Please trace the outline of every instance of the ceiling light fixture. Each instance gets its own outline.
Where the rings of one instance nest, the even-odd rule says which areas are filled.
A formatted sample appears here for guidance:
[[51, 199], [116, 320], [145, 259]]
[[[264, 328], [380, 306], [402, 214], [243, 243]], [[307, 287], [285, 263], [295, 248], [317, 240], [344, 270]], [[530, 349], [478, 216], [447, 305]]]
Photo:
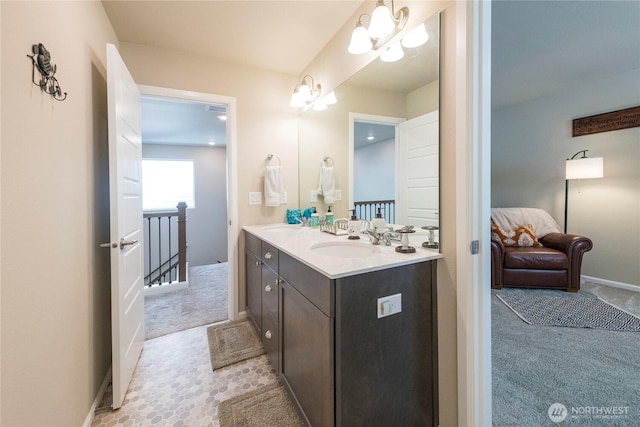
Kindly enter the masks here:
[[[303, 78], [300, 84], [295, 86], [290, 102], [290, 106], [294, 108], [300, 108], [306, 105], [309, 105], [318, 99], [321, 93], [321, 86], [319, 83], [316, 86], [312, 76], [306, 74]], [[308, 83], [307, 79], [308, 77], [311, 83]]]
[[[348, 51], [353, 54], [360, 54], [368, 52], [372, 49], [377, 50], [402, 30], [408, 21], [409, 11], [408, 7], [403, 7], [396, 12], [393, 0], [391, 0], [391, 10], [384, 4], [384, 0], [377, 0], [376, 6], [371, 15], [365, 13], [360, 16], [352, 35]], [[363, 26], [362, 19], [365, 15], [370, 17], [370, 21], [368, 29]]]

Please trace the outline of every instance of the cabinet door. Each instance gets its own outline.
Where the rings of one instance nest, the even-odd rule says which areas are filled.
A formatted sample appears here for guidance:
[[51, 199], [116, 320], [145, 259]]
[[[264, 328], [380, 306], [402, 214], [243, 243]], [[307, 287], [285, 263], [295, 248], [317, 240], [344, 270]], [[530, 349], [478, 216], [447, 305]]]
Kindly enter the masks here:
[[262, 279], [261, 274], [262, 264], [259, 258], [249, 252], [245, 252], [246, 272], [246, 302], [247, 312], [252, 320], [258, 331], [261, 335], [262, 329], [262, 302], [261, 298], [262, 290]]
[[334, 322], [288, 283], [284, 281], [280, 285], [281, 299], [281, 338], [282, 350], [281, 357], [282, 375], [287, 385], [295, 395], [310, 424], [315, 427], [333, 426], [335, 422], [334, 413], [334, 366], [333, 362], [334, 350], [333, 344]]

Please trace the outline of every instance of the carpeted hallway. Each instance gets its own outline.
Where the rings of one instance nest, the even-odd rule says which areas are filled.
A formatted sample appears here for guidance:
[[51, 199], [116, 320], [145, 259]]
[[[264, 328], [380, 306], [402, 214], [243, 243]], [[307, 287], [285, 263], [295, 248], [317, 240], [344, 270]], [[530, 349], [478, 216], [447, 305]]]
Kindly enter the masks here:
[[[637, 388], [640, 383], [640, 333], [578, 328], [528, 325], [523, 321], [495, 296], [500, 293], [536, 293], [560, 297], [573, 298], [578, 295], [554, 290], [505, 289], [492, 292], [493, 425], [497, 427], [516, 427], [556, 425], [548, 415], [549, 407], [555, 403], [562, 403], [570, 414], [564, 423], [579, 426], [628, 426], [639, 425], [640, 415], [640, 395]], [[590, 284], [585, 284], [580, 292], [589, 292], [635, 315], [640, 315], [640, 293]], [[616, 408], [617, 415], [591, 414], [587, 412], [606, 410]], [[572, 415], [572, 410], [580, 412]]]
[[145, 339], [150, 339], [200, 326], [222, 321], [228, 319], [228, 262], [220, 263], [189, 268], [189, 286], [184, 290], [162, 294], [145, 296]]

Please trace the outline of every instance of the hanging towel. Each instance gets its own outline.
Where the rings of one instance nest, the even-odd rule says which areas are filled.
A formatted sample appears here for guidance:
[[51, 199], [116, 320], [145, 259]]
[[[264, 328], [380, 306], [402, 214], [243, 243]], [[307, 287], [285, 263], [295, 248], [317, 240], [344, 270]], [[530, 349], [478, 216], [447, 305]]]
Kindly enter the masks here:
[[333, 166], [326, 166], [322, 165], [319, 180], [319, 184], [317, 194], [323, 196], [325, 203], [329, 205], [335, 203], [335, 181], [333, 173]]
[[280, 165], [267, 165], [265, 171], [264, 185], [265, 203], [266, 206], [278, 206], [281, 204], [281, 200], [284, 189], [282, 174]]

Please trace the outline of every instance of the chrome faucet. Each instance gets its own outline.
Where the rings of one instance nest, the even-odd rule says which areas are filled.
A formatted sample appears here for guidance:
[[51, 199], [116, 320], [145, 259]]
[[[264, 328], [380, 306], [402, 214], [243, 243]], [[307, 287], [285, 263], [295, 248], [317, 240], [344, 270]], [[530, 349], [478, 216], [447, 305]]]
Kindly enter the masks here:
[[310, 226], [310, 220], [306, 218], [302, 217], [296, 217], [295, 220], [302, 224], [303, 228], [305, 226]]
[[392, 241], [400, 241], [399, 235], [391, 230], [387, 229], [386, 231], [382, 232], [378, 232], [371, 228], [366, 230], [366, 232], [370, 238], [370, 242], [374, 245], [378, 245], [383, 244], [386, 246], [390, 246]]

